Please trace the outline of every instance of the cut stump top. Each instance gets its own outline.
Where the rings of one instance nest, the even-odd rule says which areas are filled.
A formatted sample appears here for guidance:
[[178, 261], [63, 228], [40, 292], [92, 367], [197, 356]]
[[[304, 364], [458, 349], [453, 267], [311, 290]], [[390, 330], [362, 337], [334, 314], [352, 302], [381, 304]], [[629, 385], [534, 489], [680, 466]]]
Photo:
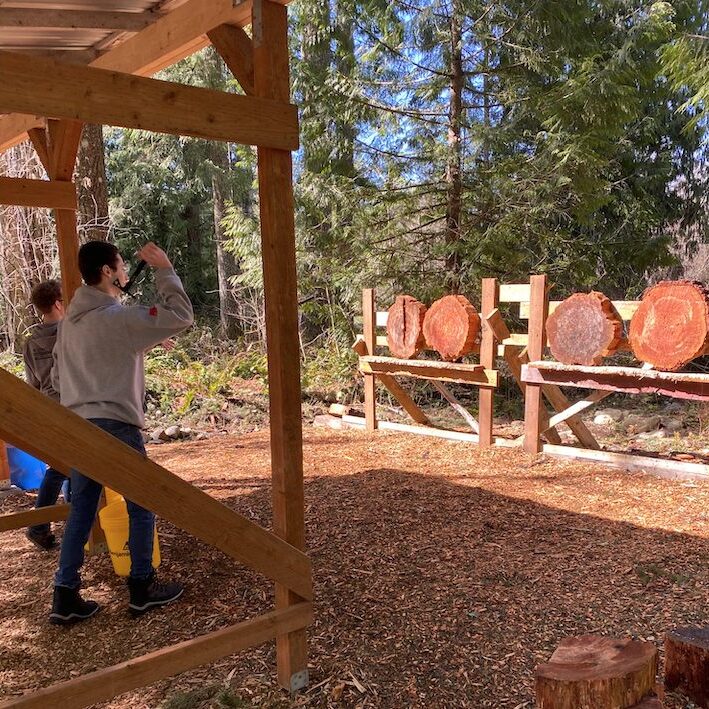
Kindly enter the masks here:
[[430, 348], [436, 350], [445, 361], [455, 361], [474, 351], [481, 325], [479, 315], [468, 299], [461, 295], [449, 295], [435, 301], [425, 314], [423, 329], [426, 342]]
[[387, 344], [393, 356], [406, 359], [415, 357], [418, 353], [424, 349], [426, 343], [423, 333], [423, 322], [427, 309], [425, 305], [409, 295], [398, 295], [393, 305], [389, 308], [387, 322]]

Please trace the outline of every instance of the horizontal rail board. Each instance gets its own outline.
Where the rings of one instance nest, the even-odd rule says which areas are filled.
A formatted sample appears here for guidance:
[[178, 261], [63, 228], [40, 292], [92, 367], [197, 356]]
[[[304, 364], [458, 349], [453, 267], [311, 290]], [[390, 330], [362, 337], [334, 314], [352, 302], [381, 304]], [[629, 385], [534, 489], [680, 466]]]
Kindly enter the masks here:
[[26, 510], [0, 515], [0, 532], [23, 528], [32, 525], [42, 524], [67, 519], [70, 509], [70, 504], [60, 504], [34, 509]]
[[312, 604], [300, 603], [281, 610], [276, 610], [258, 617], [145, 655], [104, 669], [100, 670], [0, 703], [0, 709], [45, 709], [49, 707], [61, 707], [67, 709], [85, 707], [157, 681], [215, 661], [244, 649], [256, 646], [281, 635], [305, 628], [312, 623]]
[[416, 378], [430, 379], [473, 384], [484, 386], [496, 387], [498, 383], [498, 372], [494, 370], [487, 370], [480, 364], [469, 364], [442, 362], [427, 360], [410, 360], [387, 357], [364, 356], [359, 359], [359, 370], [364, 374], [375, 374], [379, 373], [408, 376]]
[[75, 185], [71, 182], [53, 181], [33, 179], [6, 177], [0, 177], [0, 204], [16, 206], [73, 210], [77, 210], [77, 199]]
[[529, 283], [524, 284], [501, 284], [499, 287], [499, 302], [506, 303], [529, 303], [531, 291], [531, 287]]
[[[612, 301], [614, 306], [624, 321], [630, 321], [640, 305], [640, 301]], [[520, 303], [520, 319], [529, 319], [529, 303]], [[551, 314], [564, 301], [549, 301], [549, 313]]]
[[522, 367], [522, 381], [537, 384], [551, 384], [593, 389], [600, 389], [633, 394], [644, 394], [648, 393], [661, 394], [674, 398], [703, 401], [709, 401], [709, 376], [697, 373], [679, 373], [665, 372], [628, 367], [596, 367], [567, 365], [555, 362], [532, 362]]

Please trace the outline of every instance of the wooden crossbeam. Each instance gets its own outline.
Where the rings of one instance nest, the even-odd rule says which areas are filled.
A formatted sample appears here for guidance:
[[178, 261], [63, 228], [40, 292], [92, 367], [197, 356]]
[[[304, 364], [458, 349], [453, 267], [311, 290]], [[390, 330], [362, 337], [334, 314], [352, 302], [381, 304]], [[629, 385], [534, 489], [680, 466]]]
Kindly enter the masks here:
[[251, 39], [242, 28], [232, 25], [223, 24], [208, 32], [209, 39], [247, 95], [254, 95], [254, 88], [253, 44]]
[[307, 601], [312, 598], [311, 566], [306, 555], [275, 535], [235, 512], [200, 490], [76, 415], [9, 373], [0, 369], [0, 438], [43, 460], [53, 467], [77, 469], [103, 485], [109, 487], [250, 567], [283, 584]]
[[[252, 0], [243, 0], [235, 5], [234, 0], [189, 0], [161, 17], [145, 29], [90, 62], [90, 66], [144, 76], [148, 76], [190, 55], [208, 45], [207, 32], [224, 23], [233, 24], [243, 27], [251, 22]], [[43, 118], [14, 113], [0, 118], [0, 150], [4, 150], [24, 140], [28, 129], [43, 125]], [[279, 4], [287, 4], [288, 0], [279, 0]]]
[[362, 374], [382, 374], [401, 375], [425, 379], [434, 379], [452, 382], [477, 384], [479, 386], [497, 387], [499, 373], [495, 370], [488, 370], [479, 364], [465, 364], [424, 360], [410, 360], [388, 357], [363, 356], [359, 360], [359, 369]]
[[34, 525], [42, 524], [54, 521], [65, 520], [68, 516], [71, 505], [65, 504], [59, 504], [50, 506], [0, 515], [0, 532], [12, 530]]
[[72, 182], [49, 181], [20, 178], [0, 177], [0, 204], [28, 207], [38, 207], [68, 210], [77, 210], [76, 188]]
[[614, 392], [609, 391], [594, 391], [586, 397], [576, 402], [563, 411], [556, 414], [549, 418], [547, 425], [551, 427], [566, 421], [572, 417], [577, 416], [588, 409], [594, 406]]
[[248, 97], [83, 66], [69, 65], [52, 60], [0, 51], [0, 73], [3, 77], [0, 87], [0, 109], [96, 123], [261, 146], [285, 150], [295, 150], [299, 145], [297, 111], [294, 105], [266, 98]]
[[412, 417], [415, 422], [424, 425], [429, 425], [430, 421], [424, 412], [418, 406], [409, 395], [401, 386], [393, 376], [381, 373], [377, 375], [379, 380], [402, 406], [407, 413]]
[[143, 29], [156, 20], [159, 16], [150, 12], [128, 12], [94, 11], [10, 8], [0, 8], [0, 27], [35, 28], [97, 29], [137, 32]]
[[281, 610], [276, 610], [255, 618], [159, 650], [46, 688], [0, 703], [1, 709], [45, 709], [50, 706], [71, 709], [89, 706], [134, 689], [139, 688], [199, 666], [211, 663], [241, 650], [259, 645], [281, 634], [307, 627], [312, 621], [312, 604], [300, 603]]
[[480, 427], [477, 420], [472, 415], [461, 403], [445, 385], [438, 381], [432, 380], [433, 385], [452, 407], [466, 422], [475, 434], [480, 434]]

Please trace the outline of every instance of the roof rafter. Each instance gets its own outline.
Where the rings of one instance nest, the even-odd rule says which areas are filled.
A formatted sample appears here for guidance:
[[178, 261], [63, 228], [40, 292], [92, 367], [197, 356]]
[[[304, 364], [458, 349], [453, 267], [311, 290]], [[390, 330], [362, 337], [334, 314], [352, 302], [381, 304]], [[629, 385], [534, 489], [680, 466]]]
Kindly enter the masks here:
[[2, 7], [0, 11], [0, 27], [46, 28], [93, 29], [118, 30], [132, 32], [139, 32], [158, 19], [159, 15], [152, 12], [123, 12], [66, 10], [10, 8]]

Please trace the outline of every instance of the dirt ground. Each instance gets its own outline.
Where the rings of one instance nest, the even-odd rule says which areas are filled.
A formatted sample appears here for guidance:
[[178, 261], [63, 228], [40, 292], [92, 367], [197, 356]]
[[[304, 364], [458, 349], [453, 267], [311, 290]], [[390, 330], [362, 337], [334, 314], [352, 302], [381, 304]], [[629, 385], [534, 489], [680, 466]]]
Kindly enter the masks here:
[[[305, 482], [307, 538], [315, 576], [315, 624], [309, 631], [310, 689], [292, 701], [276, 687], [273, 643], [122, 696], [102, 706], [115, 708], [235, 706], [248, 707], [456, 707], [525, 709], [533, 707], [533, 670], [565, 636], [588, 633], [641, 638], [662, 648], [665, 632], [675, 626], [709, 624], [709, 484], [670, 480], [502, 449], [480, 450], [474, 445], [406, 435], [321, 429], [305, 428]], [[163, 521], [159, 529], [164, 562], [159, 573], [185, 581], [187, 593], [181, 602], [136, 621], [128, 617], [125, 584], [113, 574], [108, 556], [91, 557], [84, 568], [85, 592], [104, 606], [95, 619], [66, 630], [47, 623], [56, 553], [39, 553], [20, 532], [3, 533], [0, 561], [0, 699], [110, 665], [253, 616], [271, 608], [272, 584]], [[234, 509], [267, 526], [270, 519], [270, 474], [267, 432], [153, 447], [150, 456]], [[32, 495], [0, 500], [0, 513], [33, 504]], [[229, 704], [206, 698], [218, 686], [231, 687]], [[677, 696], [665, 697], [668, 709], [692, 706]]]

